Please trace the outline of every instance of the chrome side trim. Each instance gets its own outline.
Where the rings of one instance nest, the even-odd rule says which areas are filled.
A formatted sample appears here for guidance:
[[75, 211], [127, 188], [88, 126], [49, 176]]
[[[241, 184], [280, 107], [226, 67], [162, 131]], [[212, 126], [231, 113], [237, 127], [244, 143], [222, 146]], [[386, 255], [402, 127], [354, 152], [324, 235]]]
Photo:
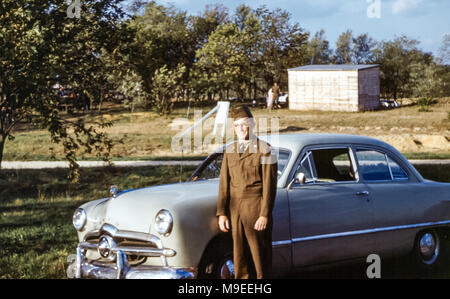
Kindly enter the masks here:
[[[176, 251], [172, 249], [168, 248], [160, 248], [162, 249], [156, 248], [134, 247], [117, 246], [110, 249], [112, 253], [122, 252], [126, 254], [153, 257], [158, 257], [162, 256], [167, 257], [172, 257], [176, 255]], [[80, 248], [97, 250], [99, 245], [91, 243], [82, 242], [78, 244]], [[163, 265], [166, 266], [168, 265]]]
[[430, 222], [414, 224], [407, 225], [393, 226], [360, 230], [344, 232], [327, 234], [310, 236], [298, 238], [290, 239], [292, 240], [287, 240], [272, 242], [272, 246], [277, 246], [288, 245], [294, 243], [306, 241], [322, 239], [340, 237], [351, 236], [355, 235], [375, 233], [380, 232], [398, 230], [416, 228], [431, 226], [450, 224], [450, 220], [443, 220], [445, 221]]
[[290, 240], [284, 240], [282, 241], [278, 241], [272, 242], [272, 246], [281, 246], [288, 245], [292, 244], [292, 241]]

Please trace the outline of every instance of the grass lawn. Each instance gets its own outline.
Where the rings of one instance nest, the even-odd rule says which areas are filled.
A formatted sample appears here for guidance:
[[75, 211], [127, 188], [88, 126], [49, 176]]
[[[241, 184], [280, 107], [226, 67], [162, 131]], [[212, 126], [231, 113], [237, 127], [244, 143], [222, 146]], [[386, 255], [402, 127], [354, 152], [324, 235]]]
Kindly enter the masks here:
[[[110, 184], [115, 184], [122, 189], [133, 188], [177, 182], [179, 178], [179, 167], [165, 166], [164, 167], [120, 168], [103, 168], [81, 169], [81, 181], [79, 185], [69, 187], [65, 178], [67, 170], [25, 171], [0, 171], [0, 178], [0, 278], [64, 278], [67, 265], [66, 259], [68, 255], [75, 252], [77, 241], [76, 232], [72, 225], [72, 215], [75, 209], [86, 201], [107, 197]], [[182, 180], [186, 180], [196, 167], [183, 166]]]

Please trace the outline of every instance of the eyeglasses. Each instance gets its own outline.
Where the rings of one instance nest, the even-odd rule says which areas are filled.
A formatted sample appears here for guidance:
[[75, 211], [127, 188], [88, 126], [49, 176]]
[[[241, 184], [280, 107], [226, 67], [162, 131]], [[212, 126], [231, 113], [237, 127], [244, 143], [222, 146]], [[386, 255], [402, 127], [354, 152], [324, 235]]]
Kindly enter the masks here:
[[248, 128], [249, 126], [249, 125], [245, 123], [243, 124], [234, 124], [232, 125], [236, 128], [239, 127]]

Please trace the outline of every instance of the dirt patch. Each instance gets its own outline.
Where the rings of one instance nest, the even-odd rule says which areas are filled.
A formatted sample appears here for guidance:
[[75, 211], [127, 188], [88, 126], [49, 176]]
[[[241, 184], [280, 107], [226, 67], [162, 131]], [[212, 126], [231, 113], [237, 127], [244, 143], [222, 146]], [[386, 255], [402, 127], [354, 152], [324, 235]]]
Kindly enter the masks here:
[[446, 151], [450, 151], [450, 143], [447, 136], [441, 135], [414, 134], [413, 134], [402, 134], [398, 135], [377, 135], [371, 136], [384, 141], [390, 144], [400, 151], [411, 152], [416, 152], [420, 151], [427, 152]]

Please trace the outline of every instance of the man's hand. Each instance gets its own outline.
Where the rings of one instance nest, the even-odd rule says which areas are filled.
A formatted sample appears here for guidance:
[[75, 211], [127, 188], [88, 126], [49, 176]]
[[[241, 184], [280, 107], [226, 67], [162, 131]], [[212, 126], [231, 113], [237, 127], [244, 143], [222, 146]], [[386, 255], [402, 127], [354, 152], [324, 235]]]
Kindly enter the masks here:
[[218, 221], [219, 227], [222, 232], [228, 232], [230, 228], [230, 224], [229, 220], [227, 216], [219, 216], [219, 220]]
[[265, 230], [268, 222], [268, 218], [263, 216], [260, 216], [256, 222], [254, 228], [255, 230], [260, 231]]

